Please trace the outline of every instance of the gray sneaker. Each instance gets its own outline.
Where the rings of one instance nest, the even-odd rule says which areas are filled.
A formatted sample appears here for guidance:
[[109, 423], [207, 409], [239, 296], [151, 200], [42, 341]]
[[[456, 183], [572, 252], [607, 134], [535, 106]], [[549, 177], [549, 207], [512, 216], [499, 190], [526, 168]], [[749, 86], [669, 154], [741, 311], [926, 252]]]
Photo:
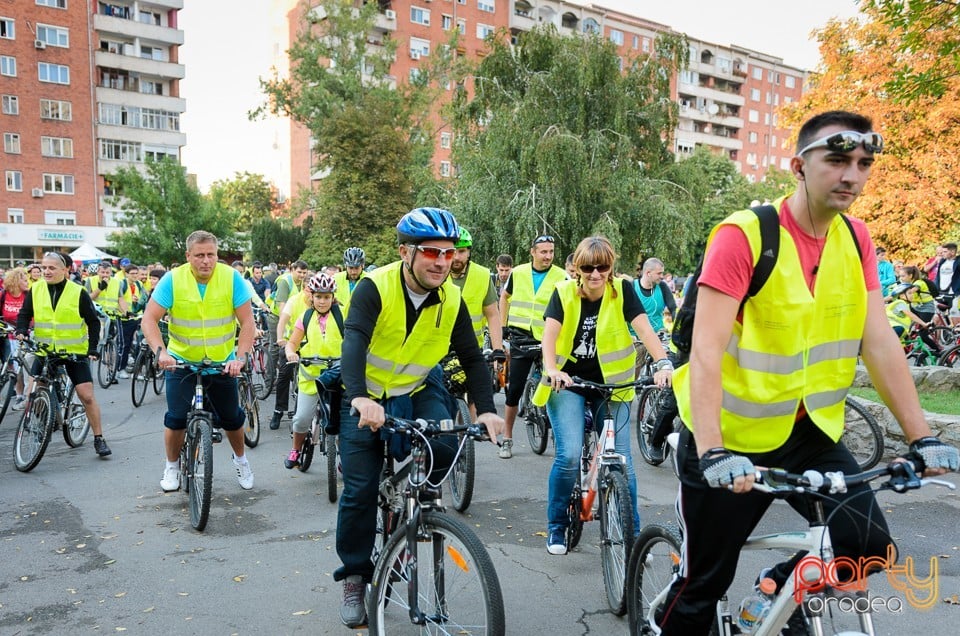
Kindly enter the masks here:
[[367, 621], [364, 602], [365, 585], [360, 575], [352, 575], [345, 578], [343, 585], [343, 600], [340, 609], [340, 617], [343, 624], [349, 628], [358, 628], [366, 625]]
[[512, 458], [513, 454], [512, 453], [513, 440], [509, 438], [502, 439], [502, 441], [500, 449], [498, 454], [500, 458], [507, 459]]

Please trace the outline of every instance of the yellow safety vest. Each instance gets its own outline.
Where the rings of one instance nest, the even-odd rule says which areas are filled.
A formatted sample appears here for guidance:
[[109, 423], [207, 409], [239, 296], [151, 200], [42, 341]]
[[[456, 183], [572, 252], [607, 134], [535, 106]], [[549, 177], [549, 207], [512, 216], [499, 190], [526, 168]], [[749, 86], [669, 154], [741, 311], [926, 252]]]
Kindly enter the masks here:
[[512, 290], [507, 325], [529, 330], [536, 340], [541, 340], [542, 336], [544, 323], [543, 314], [556, 285], [566, 279], [566, 275], [563, 269], [552, 265], [535, 294], [533, 286], [533, 271], [530, 262], [515, 267], [511, 275], [512, 281]]
[[[347, 272], [343, 271], [338, 273], [333, 277], [337, 286], [335, 294], [335, 298], [341, 306], [345, 318], [352, 293], [349, 282], [347, 278]], [[366, 272], [361, 272], [360, 277], [356, 282], [357, 285], [360, 280], [366, 277]]]
[[912, 320], [905, 312], [910, 309], [909, 303], [903, 300], [896, 299], [886, 305], [886, 313], [891, 326], [899, 326], [909, 330]]
[[460, 287], [460, 292], [470, 314], [473, 328], [479, 345], [483, 345], [483, 327], [486, 323], [486, 318], [483, 312], [483, 303], [490, 285], [490, 270], [480, 265], [470, 262], [468, 266], [466, 275], [462, 287], [456, 284], [452, 277], [448, 277], [444, 285]]
[[277, 303], [276, 298], [277, 286], [281, 279], [285, 279], [287, 281], [290, 291], [286, 302], [289, 302], [289, 299], [301, 291], [301, 286], [296, 285], [291, 274], [287, 273], [282, 276], [277, 278], [272, 286], [272, 290], [265, 301], [265, 303], [270, 309], [275, 316], [279, 316], [280, 312], [276, 304]]
[[[616, 278], [612, 280], [613, 286], [606, 285], [600, 307], [596, 328], [596, 345], [598, 361], [605, 383], [616, 384], [631, 381], [634, 377], [636, 352], [628, 326], [624, 319], [623, 298], [623, 279]], [[556, 286], [564, 313], [563, 321], [556, 342], [557, 364], [561, 369], [567, 360], [576, 359], [572, 355], [574, 340], [579, 325], [583, 300], [577, 293], [577, 280], [565, 280]], [[551, 387], [541, 383], [534, 394], [533, 403], [538, 406], [546, 405]], [[630, 402], [635, 396], [635, 389], [630, 388], [613, 392], [613, 401]]]
[[304, 298], [305, 294], [302, 291], [294, 296], [289, 297], [284, 307], [285, 312], [287, 309], [287, 305], [289, 305], [289, 312], [290, 318], [285, 327], [285, 339], [289, 339], [289, 337], [292, 333], [297, 318], [302, 315], [305, 310], [312, 304], [312, 297], [308, 295]]
[[[744, 302], [742, 323], [737, 322], [723, 357], [721, 370], [722, 398], [720, 421], [724, 446], [734, 451], [757, 453], [777, 449], [788, 439], [802, 403], [811, 420], [835, 442], [843, 433], [845, 397], [852, 382], [866, 318], [867, 294], [860, 257], [852, 233], [846, 230], [838, 214], [828, 230], [813, 296], [807, 288], [797, 249], [789, 233], [781, 225], [779, 254], [771, 276], [758, 294]], [[751, 210], [735, 212], [712, 230], [707, 249], [720, 225], [735, 224], [745, 231], [756, 263], [759, 257], [760, 242], [759, 219]], [[683, 365], [675, 373], [673, 379], [680, 415], [691, 431], [689, 365]], [[783, 198], [773, 204], [780, 210]]]
[[[313, 311], [310, 320], [310, 324], [304, 324], [305, 338], [298, 353], [303, 357], [319, 356], [324, 357], [340, 357], [342, 346], [343, 337], [332, 310], [326, 314], [325, 331], [321, 331], [319, 323], [319, 312]], [[326, 368], [318, 365], [305, 366], [299, 365], [298, 385], [301, 392], [312, 395], [317, 393], [316, 381]], [[306, 311], [301, 314], [300, 319], [304, 319]]]
[[64, 350], [68, 353], [82, 355], [88, 353], [88, 337], [86, 325], [79, 313], [79, 306], [82, 287], [68, 280], [55, 309], [53, 308], [47, 283], [42, 280], [35, 283], [31, 290], [34, 314], [34, 336], [38, 341], [48, 344], [56, 350]]
[[181, 265], [172, 271], [173, 294], [174, 302], [169, 311], [169, 351], [185, 361], [197, 363], [207, 359], [218, 363], [226, 361], [234, 351], [235, 311], [233, 304], [233, 277], [236, 271], [224, 264], [218, 262], [201, 299], [197, 281], [192, 272], [190, 264]]
[[373, 331], [366, 359], [366, 383], [368, 394], [376, 399], [414, 393], [421, 388], [428, 374], [449, 351], [452, 331], [460, 306], [460, 290], [455, 287], [440, 286], [440, 303], [423, 308], [409, 336], [406, 332], [406, 301], [400, 260], [371, 272], [369, 278], [378, 287], [381, 303], [381, 311]]
[[[122, 280], [112, 275], [108, 281], [107, 288], [101, 291], [96, 300], [104, 312], [109, 314], [119, 312], [119, 299]], [[91, 283], [91, 289], [94, 284], [99, 285], [99, 278], [95, 277]]]

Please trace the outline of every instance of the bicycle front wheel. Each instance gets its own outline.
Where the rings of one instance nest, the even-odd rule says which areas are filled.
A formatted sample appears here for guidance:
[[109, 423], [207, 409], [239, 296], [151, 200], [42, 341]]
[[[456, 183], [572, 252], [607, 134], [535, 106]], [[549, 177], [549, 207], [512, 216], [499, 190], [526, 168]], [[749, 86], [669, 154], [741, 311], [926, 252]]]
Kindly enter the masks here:
[[245, 375], [241, 375], [238, 383], [241, 405], [245, 413], [244, 432], [244, 442], [247, 447], [253, 448], [258, 445], [260, 438], [260, 421], [258, 401], [255, 399], [253, 387]]
[[[475, 448], [473, 439], [467, 438], [453, 468], [450, 483], [452, 499], [454, 509], [460, 512], [466, 511], [470, 504], [472, 499], [475, 477]], [[469, 425], [471, 421], [469, 407], [463, 399], [456, 398], [457, 409], [455, 426]], [[465, 434], [459, 433], [461, 441]]]
[[853, 455], [862, 471], [869, 470], [878, 464], [882, 457], [884, 449], [884, 439], [883, 432], [876, 419], [867, 410], [863, 405], [848, 397], [845, 403], [845, 411], [844, 430], [841, 441]]
[[24, 472], [32, 470], [40, 461], [49, 443], [55, 417], [50, 393], [48, 388], [40, 387], [29, 398], [16, 432], [13, 448], [13, 456], [17, 470]]
[[213, 450], [212, 443], [212, 427], [210, 422], [203, 418], [197, 418], [192, 423], [188, 423], [188, 428], [192, 427], [194, 431], [192, 435], [188, 434], [188, 479], [189, 507], [192, 527], [198, 531], [202, 531], [207, 524], [211, 499], [212, 489]]
[[75, 386], [71, 385], [66, 402], [64, 406], [63, 417], [64, 422], [63, 427], [63, 434], [65, 442], [71, 447], [74, 448], [81, 446], [84, 442], [90, 431], [90, 424], [83, 404], [77, 395]]
[[98, 382], [102, 388], [107, 389], [112, 385], [116, 372], [116, 358], [117, 354], [115, 344], [111, 338], [103, 343], [100, 355], [97, 372], [98, 378]]
[[152, 352], [150, 355], [150, 368], [152, 376], [153, 391], [156, 395], [160, 395], [164, 390], [166, 382], [166, 375], [164, 370], [159, 365], [157, 357]]
[[566, 531], [567, 547], [568, 551], [573, 550], [578, 544], [582, 535], [583, 521], [581, 517], [581, 512], [583, 508], [582, 492], [578, 483], [574, 488], [569, 501], [567, 510], [568, 518], [568, 525]]
[[8, 411], [9, 406], [13, 399], [16, 393], [16, 376], [12, 371], [4, 373], [0, 381], [0, 421], [2, 421]]
[[633, 636], [655, 633], [651, 629], [654, 624], [654, 615], [657, 609], [665, 600], [667, 588], [679, 572], [681, 552], [681, 539], [674, 529], [658, 525], [647, 525], [641, 532], [633, 543], [628, 563], [625, 592], [628, 618], [629, 634]]
[[[506, 633], [502, 594], [498, 578], [492, 562], [481, 541], [462, 521], [439, 512], [424, 511], [415, 545], [408, 545], [404, 526], [391, 536], [377, 563], [368, 600], [369, 633], [378, 635], [410, 633], [442, 635], [481, 634], [496, 636]], [[414, 583], [418, 592], [414, 603], [423, 616], [426, 624], [419, 626], [411, 624], [409, 588]]]
[[665, 459], [669, 445], [664, 443], [662, 448], [656, 448], [651, 442], [650, 438], [653, 433], [653, 424], [655, 420], [655, 414], [657, 398], [657, 389], [653, 387], [644, 387], [639, 395], [636, 422], [636, 430], [639, 449], [644, 460], [650, 465], [659, 466]]
[[327, 486], [328, 500], [332, 503], [336, 502], [338, 497], [338, 473], [337, 469], [338, 457], [338, 437], [333, 435], [322, 433], [323, 445], [323, 450], [326, 460]]
[[958, 333], [954, 328], [942, 325], [929, 328], [929, 332], [932, 340], [938, 344], [941, 348], [945, 349], [960, 344], [960, 339], [958, 339]]
[[532, 401], [533, 395], [536, 390], [536, 383], [528, 378], [521, 401], [525, 405], [524, 414], [527, 436], [531, 449], [536, 454], [541, 455], [545, 452], [548, 440], [546, 408], [535, 406]]
[[262, 347], [255, 347], [252, 353], [252, 379], [256, 397], [261, 400], [266, 399], [272, 391], [272, 384], [267, 377], [267, 364], [266, 353]]
[[142, 404], [146, 394], [147, 387], [151, 380], [150, 376], [151, 372], [150, 355], [149, 351], [145, 348], [141, 348], [138, 353], [135, 362], [131, 382], [131, 397], [134, 408], [138, 407]]
[[605, 588], [609, 606], [615, 615], [622, 616], [626, 613], [625, 590], [626, 568], [634, 533], [633, 524], [633, 508], [627, 480], [623, 473], [618, 470], [612, 470], [605, 475], [602, 487], [600, 500], [601, 540], [601, 555]]
[[939, 359], [937, 365], [952, 368], [960, 368], [960, 345], [956, 345], [944, 352]]

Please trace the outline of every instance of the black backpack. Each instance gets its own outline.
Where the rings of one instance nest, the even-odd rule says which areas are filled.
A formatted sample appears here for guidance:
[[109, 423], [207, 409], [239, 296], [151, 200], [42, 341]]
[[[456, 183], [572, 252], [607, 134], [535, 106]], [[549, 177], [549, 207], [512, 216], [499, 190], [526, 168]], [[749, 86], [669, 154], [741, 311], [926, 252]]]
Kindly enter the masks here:
[[[741, 308], [748, 298], [755, 296], [764, 286], [773, 270], [779, 254], [780, 238], [779, 230], [780, 226], [778, 212], [773, 206], [765, 205], [749, 208], [759, 217], [761, 242], [760, 249], [760, 256], [755, 266], [746, 297], [741, 300]], [[671, 336], [672, 342], [680, 354], [680, 362], [685, 362], [690, 354], [698, 293], [698, 281], [702, 271], [703, 261], [702, 257], [689, 284], [687, 293], [674, 321]], [[862, 251], [849, 218], [841, 213], [842, 218], [853, 238], [861, 261]]]
[[[302, 321], [304, 326], [304, 336], [300, 344], [301, 349], [306, 345], [308, 340], [307, 335], [307, 328], [311, 320], [315, 313], [315, 309], [311, 305], [305, 312], [302, 317]], [[344, 333], [344, 321], [342, 313], [338, 304], [334, 303], [331, 308], [330, 313], [333, 317], [339, 329], [342, 337]]]

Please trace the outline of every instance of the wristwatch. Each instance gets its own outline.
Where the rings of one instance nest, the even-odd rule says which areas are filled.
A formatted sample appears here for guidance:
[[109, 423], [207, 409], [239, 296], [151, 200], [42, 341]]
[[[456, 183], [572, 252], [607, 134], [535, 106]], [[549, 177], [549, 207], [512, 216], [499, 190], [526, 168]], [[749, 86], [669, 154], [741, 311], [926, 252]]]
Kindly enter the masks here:
[[653, 363], [656, 371], [660, 371], [666, 369], [674, 370], [673, 364], [669, 358], [664, 358]]

